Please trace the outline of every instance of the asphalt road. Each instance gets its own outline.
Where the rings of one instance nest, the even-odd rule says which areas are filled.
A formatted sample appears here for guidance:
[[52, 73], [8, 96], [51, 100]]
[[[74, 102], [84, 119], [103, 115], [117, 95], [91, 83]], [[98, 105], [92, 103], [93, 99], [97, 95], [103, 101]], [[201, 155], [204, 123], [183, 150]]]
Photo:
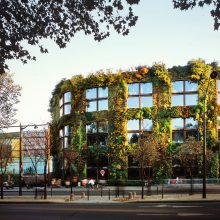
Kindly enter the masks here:
[[74, 203], [70, 204], [11, 204], [0, 204], [0, 219], [3, 220], [62, 220], [72, 220], [70, 219], [79, 220], [120, 220], [153, 219], [158, 220], [165, 219], [169, 220], [174, 219], [180, 219], [187, 220], [191, 219], [195, 220], [199, 219], [200, 220], [207, 219], [211, 220], [216, 219], [220, 219], [220, 202], [209, 202], [197, 203], [165, 203], [137, 203], [99, 204], [78, 204]]

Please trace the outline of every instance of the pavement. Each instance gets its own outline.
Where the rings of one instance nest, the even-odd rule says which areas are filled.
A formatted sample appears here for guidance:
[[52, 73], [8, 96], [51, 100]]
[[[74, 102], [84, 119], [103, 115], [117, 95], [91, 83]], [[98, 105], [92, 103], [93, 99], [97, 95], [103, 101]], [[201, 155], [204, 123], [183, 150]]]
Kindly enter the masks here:
[[[141, 197], [141, 191], [136, 192], [137, 187], [123, 187], [123, 190], [126, 190], [126, 193], [120, 194], [120, 196], [116, 196], [112, 191], [117, 189], [114, 187], [108, 187], [103, 190], [103, 195], [101, 196], [99, 189], [89, 190], [89, 196], [87, 190], [82, 191], [82, 189], [74, 189], [75, 194], [70, 195], [68, 190], [66, 195], [50, 195], [49, 190], [48, 192], [47, 199], [44, 199], [42, 193], [39, 193], [37, 197], [33, 195], [25, 195], [19, 196], [15, 195], [11, 195], [5, 194], [4, 199], [0, 199], [0, 204], [3, 203], [117, 203], [130, 202], [153, 203], [162, 203], [171, 202], [178, 203], [182, 202], [186, 203], [193, 202], [220, 202], [220, 186], [213, 186], [213, 185], [206, 188], [211, 189], [216, 189], [216, 193], [215, 191], [209, 194], [207, 192], [206, 199], [202, 198], [202, 192], [196, 192], [195, 194], [191, 195], [185, 191], [178, 191], [178, 193], [172, 193], [172, 191], [168, 193], [162, 193], [155, 188], [154, 187], [152, 191], [152, 195], [146, 195], [146, 188], [145, 193], [143, 200]], [[55, 189], [56, 190], [65, 191], [65, 188]], [[168, 192], [168, 188], [166, 188], [164, 192]], [[109, 194], [110, 189], [113, 195]], [[196, 188], [201, 188], [200, 186]]]

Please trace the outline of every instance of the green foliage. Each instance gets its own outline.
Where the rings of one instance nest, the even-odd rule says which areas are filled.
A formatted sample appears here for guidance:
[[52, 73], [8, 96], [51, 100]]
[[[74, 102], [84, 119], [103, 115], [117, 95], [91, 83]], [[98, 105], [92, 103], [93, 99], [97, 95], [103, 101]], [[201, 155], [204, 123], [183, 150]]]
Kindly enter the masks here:
[[[203, 136], [203, 128], [202, 124], [203, 120], [203, 105], [202, 98], [207, 87], [208, 79], [214, 65], [206, 64], [202, 59], [189, 61], [187, 65], [183, 66], [175, 66], [167, 70], [165, 65], [160, 63], [154, 64], [151, 68], [141, 67], [138, 71], [130, 72], [107, 73], [99, 72], [95, 74], [91, 74], [85, 78], [81, 75], [75, 76], [69, 80], [62, 80], [54, 90], [50, 105], [53, 119], [53, 139], [54, 153], [60, 153], [59, 148], [59, 129], [68, 124], [72, 127], [72, 139], [71, 143], [74, 148], [85, 153], [86, 145], [86, 134], [85, 127], [89, 122], [108, 120], [108, 150], [103, 152], [108, 154], [109, 160], [109, 178], [114, 181], [118, 178], [124, 181], [127, 177], [127, 154], [134, 145], [128, 145], [127, 140], [127, 120], [136, 119], [152, 119], [153, 123], [153, 135], [157, 138], [159, 145], [160, 160], [155, 170], [156, 179], [170, 177], [172, 173], [172, 163], [170, 157], [177, 146], [172, 144], [172, 135], [171, 118], [187, 118], [192, 117], [199, 121], [199, 133], [201, 140]], [[180, 106], [172, 107], [171, 103], [172, 87], [171, 80], [190, 80], [198, 83], [198, 106]], [[127, 84], [138, 82], [153, 82], [153, 107], [135, 108], [127, 109], [128, 88]], [[217, 102], [217, 93], [214, 81], [210, 81], [209, 91], [207, 94], [207, 114], [208, 118], [207, 123], [207, 139], [208, 147], [214, 146], [215, 141], [217, 137], [217, 112], [220, 112]], [[86, 89], [97, 87], [103, 87], [108, 85], [108, 111], [90, 112], [86, 112], [86, 104], [85, 93]], [[72, 95], [72, 114], [59, 117], [59, 102], [60, 96], [66, 91], [71, 91]], [[80, 173], [86, 167], [82, 164]], [[95, 148], [89, 150], [95, 154]], [[85, 158], [82, 158], [85, 163]]]
[[213, 156], [211, 163], [210, 176], [212, 178], [218, 178], [219, 176], [219, 157], [218, 153], [215, 153]]

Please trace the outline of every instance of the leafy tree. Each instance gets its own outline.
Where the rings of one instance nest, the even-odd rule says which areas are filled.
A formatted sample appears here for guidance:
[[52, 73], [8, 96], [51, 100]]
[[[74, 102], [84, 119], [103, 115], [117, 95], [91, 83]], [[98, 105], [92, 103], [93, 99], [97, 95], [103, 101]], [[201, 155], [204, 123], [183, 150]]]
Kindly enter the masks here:
[[[174, 158], [179, 159], [181, 165], [187, 169], [188, 169], [190, 177], [192, 178], [193, 176], [193, 171], [195, 168], [199, 168], [202, 159], [203, 149], [202, 147], [203, 145], [201, 141], [197, 141], [194, 137], [189, 137], [187, 140], [176, 149], [176, 153], [174, 156]], [[213, 156], [213, 152], [211, 150], [207, 149], [206, 156], [206, 161], [207, 159], [206, 165], [207, 163], [207, 170], [209, 166], [210, 168], [211, 161]]]
[[173, 0], [174, 8], [182, 10], [194, 9], [192, 8], [196, 7], [213, 6], [210, 12], [210, 13], [214, 20], [214, 29], [217, 30], [219, 29], [220, 23], [220, 1], [218, 0]]
[[2, 0], [0, 3], [0, 59], [0, 73], [9, 67], [4, 63], [8, 59], [20, 59], [24, 64], [29, 60], [35, 60], [36, 58], [30, 55], [27, 49], [25, 49], [22, 43], [25, 42], [31, 45], [39, 45], [40, 50], [43, 54], [49, 52], [40, 44], [40, 40], [44, 38], [49, 38], [55, 41], [60, 48], [66, 47], [66, 43], [78, 32], [82, 31], [87, 35], [93, 35], [95, 40], [100, 41], [109, 36], [111, 27], [120, 34], [125, 35], [129, 34], [129, 29], [136, 24], [137, 18], [133, 13], [132, 6], [134, 4], [138, 4], [140, 0], [56, 0], [31, 0]]
[[13, 118], [14, 117], [16, 113], [15, 104], [16, 104], [20, 101], [18, 99], [20, 95], [21, 87], [15, 84], [14, 82], [11, 74], [9, 74], [3, 73], [5, 74], [0, 74], [0, 127], [6, 127], [16, 122]]
[[155, 163], [156, 164], [159, 158], [159, 154], [158, 149], [159, 145], [154, 135], [152, 134], [140, 134], [140, 135], [138, 138], [138, 142], [133, 144], [131, 151], [131, 155], [133, 158], [134, 162], [138, 162], [138, 164], [141, 170], [142, 188], [142, 199], [143, 197], [143, 184], [144, 176], [146, 176], [144, 171], [148, 166], [148, 170], [149, 172], [147, 176], [148, 176], [148, 190], [150, 186], [150, 167], [154, 168], [153, 167]]
[[[18, 157], [17, 152], [19, 151], [17, 151], [19, 143], [16, 139], [13, 138], [13, 136], [3, 133], [1, 134], [0, 135], [0, 180], [1, 194], [1, 198], [2, 200], [4, 196], [3, 193], [3, 185], [4, 177], [7, 171], [8, 165], [13, 162], [16, 157]], [[14, 141], [15, 140], [17, 141]]]

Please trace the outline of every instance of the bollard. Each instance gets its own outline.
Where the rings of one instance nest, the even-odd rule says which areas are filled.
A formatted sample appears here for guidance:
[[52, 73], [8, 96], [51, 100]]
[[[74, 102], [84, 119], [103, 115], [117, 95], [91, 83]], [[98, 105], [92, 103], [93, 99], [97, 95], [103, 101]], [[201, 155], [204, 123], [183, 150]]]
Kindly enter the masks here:
[[82, 194], [81, 198], [85, 198], [85, 192], [82, 192]]
[[136, 192], [132, 192], [133, 199], [134, 198], [137, 196]]
[[111, 196], [110, 190], [109, 188], [109, 194], [108, 192], [109, 196], [109, 201]]
[[129, 199], [133, 199], [133, 193], [131, 192], [129, 192]]
[[89, 195], [90, 197], [89, 192], [89, 188], [87, 191], [87, 197], [89, 201]]
[[157, 196], [159, 194], [158, 185], [157, 187]]
[[74, 193], [71, 193], [70, 195], [70, 199], [71, 201], [74, 200], [74, 195], [75, 197]]
[[51, 198], [52, 196], [52, 185], [51, 187]]
[[101, 185], [101, 187], [101, 198], [103, 194], [102, 187]]
[[164, 188], [162, 184], [162, 200], [164, 197]]

